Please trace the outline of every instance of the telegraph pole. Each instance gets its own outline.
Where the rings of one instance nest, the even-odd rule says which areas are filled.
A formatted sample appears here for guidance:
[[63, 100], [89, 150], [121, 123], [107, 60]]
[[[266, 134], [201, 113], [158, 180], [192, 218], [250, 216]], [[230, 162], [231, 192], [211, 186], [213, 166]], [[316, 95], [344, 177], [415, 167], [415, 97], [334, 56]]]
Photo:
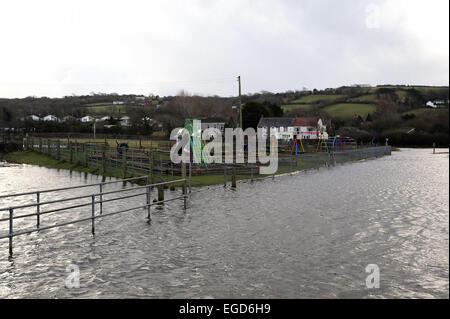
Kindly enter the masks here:
[[239, 75], [237, 79], [238, 80], [239, 88], [239, 120], [240, 128], [243, 129], [242, 116], [242, 105], [241, 88], [241, 78]]

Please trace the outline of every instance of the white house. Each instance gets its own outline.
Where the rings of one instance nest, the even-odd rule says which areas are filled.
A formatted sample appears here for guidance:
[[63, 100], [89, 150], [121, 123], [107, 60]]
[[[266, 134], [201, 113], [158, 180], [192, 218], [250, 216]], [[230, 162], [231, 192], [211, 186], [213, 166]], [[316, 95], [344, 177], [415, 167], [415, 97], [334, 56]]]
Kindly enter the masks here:
[[108, 121], [112, 118], [109, 116], [105, 116], [101, 118], [96, 120], [97, 122], [101, 122]]
[[57, 122], [59, 121], [58, 117], [57, 117], [53, 115], [48, 115], [42, 118], [44, 119], [41, 120], [46, 121]]
[[86, 117], [82, 117], [81, 120], [80, 118], [81, 122], [86, 123], [93, 122], [95, 119], [93, 117], [89, 116], [84, 116]]
[[124, 116], [120, 118], [120, 125], [123, 127], [127, 127], [131, 125], [131, 118], [128, 116]]
[[302, 139], [328, 139], [328, 135], [326, 131], [326, 127], [321, 119], [313, 117], [309, 118], [303, 117], [305, 118], [296, 118], [293, 124], [294, 130], [294, 136], [297, 136]]
[[261, 118], [257, 128], [262, 129], [262, 134], [263, 138], [267, 138], [269, 127], [270, 129], [270, 136], [274, 136], [279, 140], [289, 141], [296, 138], [305, 139], [328, 139], [328, 135], [326, 131], [326, 127], [323, 123], [321, 119], [312, 117], [310, 118]]
[[63, 117], [62, 120], [64, 122], [68, 122], [77, 120], [76, 118], [70, 115]]
[[434, 102], [430, 101], [429, 100], [426, 104], [427, 107], [436, 108], [437, 108], [437, 106]]
[[34, 121], [40, 121], [41, 119], [39, 116], [35, 115], [30, 115], [26, 117], [28, 119]]

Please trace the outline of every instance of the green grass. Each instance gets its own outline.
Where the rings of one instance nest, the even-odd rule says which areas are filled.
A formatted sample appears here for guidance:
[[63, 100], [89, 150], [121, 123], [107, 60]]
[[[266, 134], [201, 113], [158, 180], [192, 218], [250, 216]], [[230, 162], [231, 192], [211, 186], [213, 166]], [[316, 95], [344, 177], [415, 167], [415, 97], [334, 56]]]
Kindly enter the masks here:
[[294, 104], [292, 105], [282, 105], [283, 112], [284, 111], [288, 111], [297, 109], [301, 109], [306, 110], [310, 109], [312, 105], [306, 104]]
[[345, 95], [308, 95], [296, 100], [291, 101], [291, 103], [316, 103], [320, 101], [333, 101], [341, 98], [345, 98]]
[[377, 98], [375, 94], [367, 94], [369, 95], [364, 95], [357, 97], [349, 99], [350, 102], [361, 103], [375, 103], [377, 102]]
[[340, 103], [329, 106], [323, 109], [331, 116], [336, 117], [345, 118], [358, 116], [365, 117], [369, 114], [373, 114], [376, 110], [376, 106], [372, 104], [358, 104]]
[[[140, 142], [139, 139], [106, 139], [107, 146], [115, 147], [117, 146], [116, 141], [120, 144], [121, 143], [127, 143], [130, 148], [140, 148], [138, 147], [149, 149], [149, 145], [153, 149], [169, 150], [173, 146], [174, 142], [168, 139], [166, 140], [160, 140], [142, 139]], [[71, 138], [70, 141], [80, 143], [94, 143], [94, 138]], [[95, 141], [97, 143], [104, 143], [105, 139], [103, 138], [97, 138]], [[67, 142], [67, 138], [60, 138], [60, 142]]]
[[[31, 151], [20, 151], [6, 154], [3, 159], [9, 162], [36, 165], [54, 169], [63, 169], [88, 173], [98, 175], [102, 175], [106, 177], [114, 177], [120, 179], [124, 178], [123, 171], [120, 167], [106, 167], [106, 172], [101, 172], [101, 168], [89, 168], [82, 165], [54, 159], [47, 155]], [[292, 168], [290, 165], [279, 166], [276, 175], [291, 173], [312, 169], [318, 169], [325, 164], [327, 157], [327, 153], [322, 153], [318, 157], [312, 158], [300, 155], [297, 159], [296, 165], [294, 161]], [[192, 187], [199, 187], [213, 185], [222, 185], [224, 181], [223, 173], [215, 174], [193, 176], [191, 182]], [[155, 171], [153, 173], [153, 183], [164, 181], [178, 180], [181, 176], [173, 176], [161, 175]], [[145, 176], [149, 173], [139, 170], [134, 170], [128, 169], [125, 178], [134, 177]], [[254, 179], [265, 178], [269, 178], [272, 176], [264, 175], [258, 175], [259, 171], [256, 169], [253, 176]], [[252, 175], [237, 175], [236, 180], [250, 180]], [[229, 170], [227, 176], [227, 182], [231, 184], [231, 171]], [[351, 159], [347, 157], [343, 157], [339, 162], [345, 162]], [[135, 184], [143, 184], [145, 180], [137, 180]], [[177, 187], [181, 187], [182, 183], [172, 184]], [[280, 161], [287, 158], [280, 157]], [[80, 155], [81, 160], [84, 156]]]
[[402, 113], [402, 115], [413, 114], [417, 116], [418, 116], [425, 113], [430, 112], [437, 112], [441, 109], [425, 108], [420, 108], [412, 110]]
[[47, 168], [64, 169], [73, 170], [91, 173], [92, 169], [75, 164], [57, 160], [50, 157], [46, 155], [31, 151], [16, 151], [18, 152], [8, 153], [3, 157], [6, 161], [14, 163], [26, 164], [42, 166]]
[[87, 109], [88, 113], [103, 114], [108, 114], [112, 113], [125, 114], [126, 106], [127, 105], [116, 105], [108, 104], [110, 105], [106, 105], [88, 106]]
[[[53, 169], [63, 169], [88, 173], [98, 175], [102, 175], [107, 177], [124, 178], [122, 168], [106, 168], [106, 172], [101, 173], [100, 168], [88, 168], [80, 164], [76, 164], [54, 159], [47, 155], [31, 151], [20, 151], [6, 154], [3, 159], [9, 162], [23, 164], [36, 165]], [[192, 176], [191, 185], [195, 187], [223, 184], [224, 180], [223, 173], [219, 174], [213, 174], [197, 176]], [[293, 167], [280, 166], [277, 171], [276, 175], [296, 172], [309, 169], [316, 168], [324, 163], [316, 162], [310, 162], [299, 157], [298, 165]], [[180, 179], [180, 176], [173, 176], [161, 175], [157, 172], [153, 173], [153, 182], [167, 181]], [[145, 176], [146, 172], [128, 170], [126, 178], [130, 177]], [[247, 180], [251, 179], [251, 175], [237, 175], [236, 180]], [[258, 170], [254, 170], [254, 179], [271, 177], [266, 175], [262, 176], [258, 175]], [[227, 178], [228, 183], [231, 183], [231, 171], [228, 171]], [[137, 180], [136, 184], [142, 184], [143, 181]], [[174, 186], [180, 187], [182, 184], [174, 184]]]
[[100, 102], [98, 103], [90, 103], [85, 105], [89, 107], [100, 106], [111, 106], [114, 104], [111, 102]]

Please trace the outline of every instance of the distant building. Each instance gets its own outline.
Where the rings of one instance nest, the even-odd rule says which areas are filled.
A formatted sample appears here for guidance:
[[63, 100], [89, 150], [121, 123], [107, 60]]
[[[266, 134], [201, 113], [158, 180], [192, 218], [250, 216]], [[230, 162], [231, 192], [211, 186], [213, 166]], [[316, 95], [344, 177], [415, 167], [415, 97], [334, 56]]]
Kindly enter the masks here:
[[135, 99], [137, 101], [145, 101], [145, 96], [136, 96]]
[[63, 117], [62, 120], [64, 122], [68, 122], [75, 121], [78, 119], [73, 116], [68, 115], [68, 116]]
[[82, 117], [81, 120], [80, 118], [81, 122], [86, 123], [93, 122], [95, 119], [93, 117], [89, 116], [84, 116], [86, 117]]
[[296, 138], [307, 139], [328, 139], [328, 135], [326, 131], [326, 127], [321, 119], [315, 117], [305, 118], [286, 118], [282, 117], [276, 118], [264, 118], [264, 117], [259, 120], [258, 128], [262, 129], [262, 134], [263, 138], [267, 138], [269, 128], [270, 130], [270, 136], [274, 136], [279, 140], [286, 140], [284, 141], [292, 140]]
[[131, 125], [131, 118], [128, 116], [124, 116], [120, 118], [120, 125], [123, 127], [127, 127]]
[[316, 117], [304, 117], [302, 118], [296, 118], [293, 125], [294, 127], [294, 136], [298, 136], [302, 139], [328, 139], [328, 135], [326, 131], [326, 127], [321, 119]]
[[113, 101], [113, 105], [123, 105], [126, 104], [122, 101]]
[[448, 100], [438, 100], [434, 101], [428, 101], [426, 104], [427, 107], [436, 108], [440, 106], [444, 106], [444, 105], [448, 104]]
[[35, 115], [30, 115], [26, 117], [28, 119], [34, 121], [40, 121], [41, 119], [39, 116]]
[[59, 121], [58, 117], [57, 117], [53, 115], [48, 115], [42, 118], [44, 119], [41, 120], [46, 121], [57, 122]]
[[112, 118], [109, 116], [105, 116], [101, 118], [95, 121], [101, 122], [108, 121]]
[[426, 104], [427, 107], [436, 108], [437, 108], [437, 106], [434, 102], [430, 101], [429, 100]]
[[215, 128], [221, 131], [223, 135], [224, 131], [225, 133], [225, 120], [222, 118], [214, 117], [210, 117], [212, 118], [204, 118], [200, 119], [201, 121], [201, 127], [202, 131], [203, 131], [209, 128]]

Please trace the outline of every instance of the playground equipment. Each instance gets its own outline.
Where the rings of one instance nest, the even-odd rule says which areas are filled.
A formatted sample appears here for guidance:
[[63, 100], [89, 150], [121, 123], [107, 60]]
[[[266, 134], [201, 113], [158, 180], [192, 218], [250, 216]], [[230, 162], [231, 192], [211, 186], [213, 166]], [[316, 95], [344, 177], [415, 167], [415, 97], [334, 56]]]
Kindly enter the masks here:
[[205, 167], [209, 155], [203, 152], [203, 148], [205, 144], [202, 140], [202, 131], [200, 126], [196, 126], [193, 119], [186, 119], [184, 128], [188, 131], [190, 136], [189, 140], [189, 144], [190, 162], [191, 163], [203, 164]]
[[334, 136], [325, 141], [322, 142], [322, 149], [325, 149], [324, 148], [328, 151], [340, 151], [351, 150], [356, 149], [356, 142], [353, 138], [349, 137], [341, 136]]
[[299, 151], [299, 143], [301, 148], [302, 153], [306, 152], [305, 151], [303, 145], [301, 136], [300, 135], [298, 139], [297, 137], [294, 141], [294, 143], [291, 150], [291, 155], [296, 154], [294, 155], [298, 155]]
[[320, 151], [324, 142], [323, 134], [320, 134], [316, 149], [316, 153]]
[[[302, 153], [305, 153], [305, 151], [303, 143], [302, 134], [298, 134], [296, 138], [294, 139], [294, 143], [291, 150], [291, 155], [296, 154], [294, 155], [298, 155], [300, 148]], [[325, 140], [323, 137], [323, 133], [320, 131], [312, 131], [310, 132], [304, 132], [305, 134], [312, 135], [312, 136], [316, 135], [320, 138], [317, 139], [317, 145], [315, 151], [318, 152], [320, 151], [323, 144]], [[315, 139], [311, 139], [309, 140], [313, 140]]]

